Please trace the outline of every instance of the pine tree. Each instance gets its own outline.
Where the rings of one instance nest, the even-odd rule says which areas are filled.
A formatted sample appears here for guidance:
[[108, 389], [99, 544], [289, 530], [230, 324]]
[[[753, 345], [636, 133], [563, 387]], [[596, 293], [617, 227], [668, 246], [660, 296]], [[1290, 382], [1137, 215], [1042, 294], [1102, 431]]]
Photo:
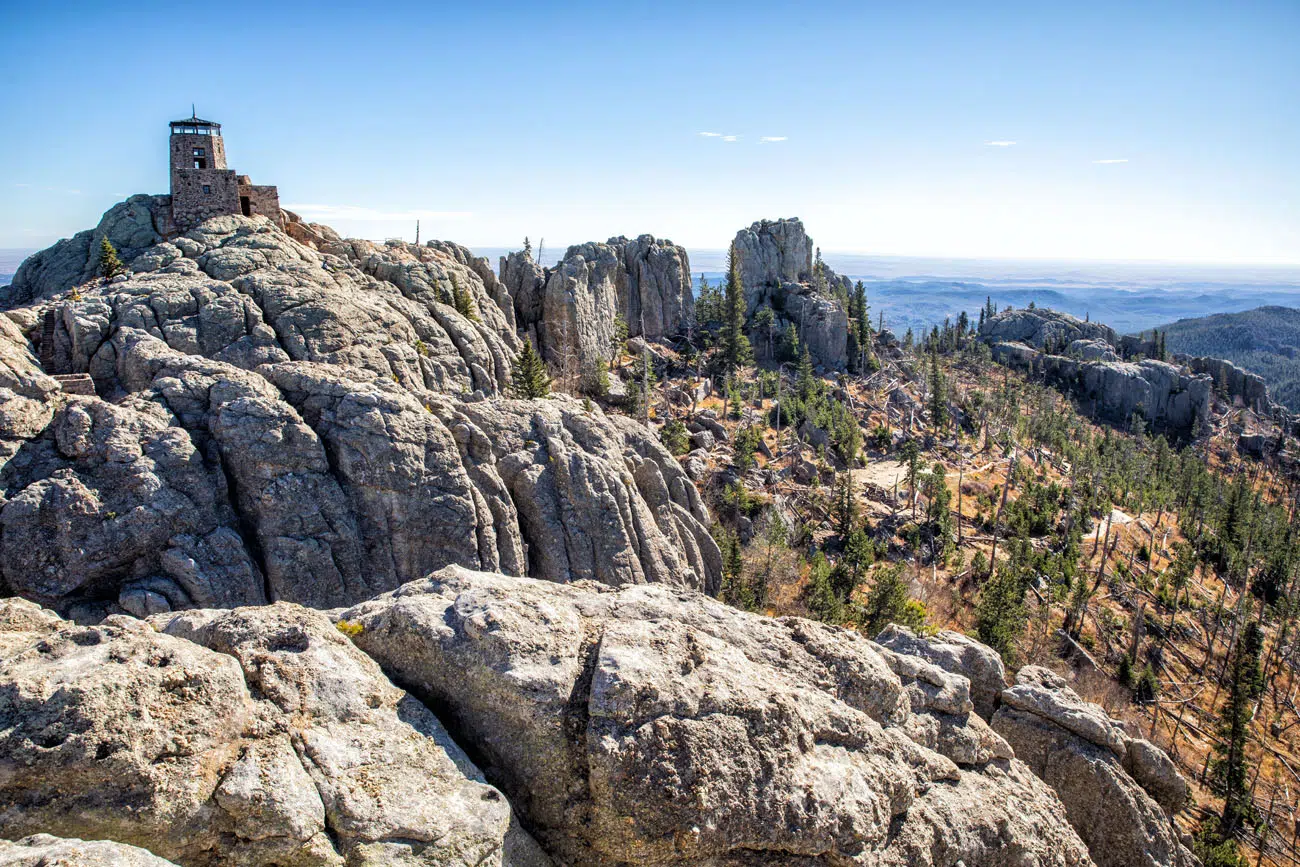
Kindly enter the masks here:
[[896, 563], [878, 570], [876, 581], [868, 594], [863, 613], [865, 633], [873, 637], [891, 623], [897, 623], [917, 631], [925, 626], [926, 610], [920, 603], [910, 599], [907, 583], [903, 576], [901, 566]]
[[945, 378], [940, 366], [937, 351], [932, 351], [930, 361], [929, 394], [929, 407], [932, 425], [936, 433], [940, 432], [947, 426], [949, 415], [947, 403], [947, 386]]
[[629, 331], [627, 323], [621, 313], [616, 314], [613, 333], [610, 340], [611, 363], [617, 362], [620, 358], [624, 350], [629, 335]]
[[851, 469], [839, 474], [837, 481], [835, 508], [836, 531], [840, 538], [846, 542], [851, 535], [857, 522], [858, 512]]
[[1249, 768], [1245, 752], [1254, 702], [1263, 689], [1263, 677], [1260, 666], [1260, 655], [1263, 644], [1263, 634], [1257, 622], [1251, 621], [1245, 628], [1234, 651], [1228, 673], [1229, 685], [1228, 699], [1223, 709], [1219, 727], [1220, 742], [1215, 748], [1217, 756], [1214, 766], [1214, 779], [1224, 794], [1224, 807], [1221, 815], [1219, 832], [1223, 839], [1231, 838], [1252, 815], [1252, 811], [1248, 784]]
[[811, 358], [806, 345], [803, 345], [797, 371], [797, 393], [800, 401], [806, 402], [817, 393], [817, 383]]
[[1028, 616], [1024, 601], [1025, 587], [1015, 569], [1001, 569], [982, 588], [976, 608], [976, 627], [978, 639], [999, 652], [1005, 661], [1011, 662], [1014, 653], [1015, 642], [1023, 632], [1028, 620]]
[[722, 349], [724, 366], [728, 373], [734, 373], [738, 368], [752, 361], [752, 349], [744, 330], [747, 311], [747, 305], [741, 280], [739, 266], [733, 245], [728, 254], [728, 274], [724, 297], [724, 329], [722, 337]]
[[454, 272], [451, 276], [452, 290], [452, 300], [454, 308], [464, 317], [477, 322], [479, 318], [476, 312], [472, 296], [468, 289], [463, 286]]
[[523, 348], [515, 363], [513, 374], [513, 389], [519, 397], [527, 399], [536, 399], [544, 397], [549, 393], [551, 384], [545, 364], [533, 347], [531, 341], [525, 340]]
[[118, 252], [106, 235], [101, 241], [98, 268], [99, 275], [106, 280], [110, 280], [126, 271], [126, 267], [119, 257]]
[[755, 327], [766, 333], [767, 339], [767, 355], [769, 358], [773, 357], [773, 337], [775, 329], [776, 316], [774, 312], [770, 306], [764, 305], [755, 313], [754, 322]]

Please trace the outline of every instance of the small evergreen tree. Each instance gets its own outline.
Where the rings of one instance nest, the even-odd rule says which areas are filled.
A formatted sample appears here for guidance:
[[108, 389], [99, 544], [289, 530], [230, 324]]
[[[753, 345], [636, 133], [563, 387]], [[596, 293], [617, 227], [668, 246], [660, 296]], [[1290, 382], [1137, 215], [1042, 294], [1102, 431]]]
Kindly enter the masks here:
[[976, 608], [976, 626], [978, 639], [998, 651], [1009, 663], [1014, 658], [1015, 644], [1027, 625], [1028, 616], [1024, 602], [1025, 589], [1019, 576], [1014, 569], [1001, 569], [982, 588]]
[[723, 364], [728, 374], [733, 374], [738, 368], [752, 361], [752, 349], [744, 331], [747, 312], [747, 305], [741, 280], [739, 266], [733, 245], [728, 254], [728, 276], [725, 288], [722, 345]]
[[689, 450], [689, 434], [684, 424], [681, 420], [673, 418], [666, 423], [660, 432], [660, 440], [668, 451], [675, 456], [686, 454]]
[[106, 280], [110, 280], [126, 271], [126, 267], [120, 258], [116, 249], [106, 235], [101, 241], [98, 266], [98, 274]]
[[947, 401], [947, 383], [940, 365], [937, 351], [932, 351], [930, 356], [929, 397], [929, 407], [932, 426], [937, 434], [947, 427], [949, 416]]
[[479, 321], [472, 296], [468, 289], [462, 285], [454, 272], [451, 276], [452, 290], [452, 302], [455, 309], [463, 316], [473, 321]]
[[523, 348], [515, 362], [512, 385], [517, 396], [527, 399], [536, 399], [545, 397], [549, 394], [551, 383], [545, 364], [533, 347], [531, 341], [525, 340]]
[[874, 637], [890, 623], [897, 623], [913, 630], [924, 629], [926, 617], [925, 607], [909, 597], [907, 582], [903, 577], [901, 565], [892, 564], [877, 571], [876, 581], [868, 594], [863, 613], [863, 628], [867, 635]]
[[1257, 622], [1251, 621], [1242, 632], [1232, 656], [1228, 672], [1228, 699], [1223, 708], [1219, 726], [1220, 742], [1215, 746], [1214, 780], [1224, 795], [1224, 805], [1220, 820], [1219, 834], [1224, 840], [1232, 838], [1253, 814], [1248, 783], [1249, 763], [1245, 752], [1254, 702], [1263, 689], [1263, 676], [1260, 666], [1260, 655], [1263, 645], [1263, 634]]
[[611, 363], [617, 363], [623, 352], [629, 335], [629, 331], [627, 323], [621, 313], [616, 315], [614, 326], [614, 330], [610, 342]]

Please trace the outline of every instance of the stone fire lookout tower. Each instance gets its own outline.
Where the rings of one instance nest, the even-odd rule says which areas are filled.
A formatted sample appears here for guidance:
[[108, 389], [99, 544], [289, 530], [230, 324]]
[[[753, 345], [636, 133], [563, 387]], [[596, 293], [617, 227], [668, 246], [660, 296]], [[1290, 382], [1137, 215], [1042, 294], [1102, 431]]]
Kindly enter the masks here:
[[252, 184], [248, 176], [239, 175], [228, 168], [220, 124], [192, 116], [188, 119], [170, 122], [170, 176], [172, 217], [177, 228], [184, 231], [211, 217], [240, 214], [247, 216], [261, 214], [278, 223], [283, 223], [277, 187]]

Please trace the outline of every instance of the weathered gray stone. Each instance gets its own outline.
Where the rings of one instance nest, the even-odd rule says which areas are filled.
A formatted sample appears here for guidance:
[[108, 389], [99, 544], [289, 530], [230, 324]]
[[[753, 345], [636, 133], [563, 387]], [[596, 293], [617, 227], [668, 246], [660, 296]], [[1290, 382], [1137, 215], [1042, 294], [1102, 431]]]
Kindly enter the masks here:
[[979, 336], [989, 343], [1006, 342], [1027, 344], [1042, 350], [1049, 342], [1056, 346], [1063, 346], [1078, 341], [1101, 341], [1112, 346], [1116, 344], [1118, 338], [1114, 330], [1102, 324], [1080, 320], [1071, 315], [1046, 308], [1023, 308], [1003, 311], [987, 319], [981, 327]]
[[[543, 844], [568, 864], [667, 864], [1058, 865], [1090, 863], [1074, 833], [1060, 819], [1060, 805], [1020, 763], [988, 754], [966, 769], [911, 739], [913, 714], [905, 687], [869, 642], [852, 632], [797, 619], [777, 620], [746, 614], [701, 596], [653, 584], [614, 591], [592, 583], [568, 586], [450, 568], [338, 615], [361, 626], [353, 640], [424, 699], [446, 709], [451, 725], [465, 736]], [[964, 729], [961, 718], [949, 715], [944, 724]]]
[[[395, 686], [320, 613], [288, 605], [162, 615], [148, 623], [116, 616], [95, 627], [78, 627], [19, 599], [0, 602], [1, 759], [10, 770], [0, 782], [0, 834], [13, 837], [42, 832], [132, 844], [181, 865], [410, 865], [546, 863], [512, 821], [510, 806], [482, 777], [427, 710]], [[533, 861], [511, 862], [503, 852], [534, 852]]]
[[36, 834], [17, 841], [0, 841], [0, 867], [165, 867], [173, 863], [157, 857], [144, 849], [109, 841], [89, 841], [57, 838], [47, 834]]
[[[502, 401], [518, 345], [512, 301], [485, 261], [453, 244], [349, 241], [325, 227], [288, 222], [311, 247], [262, 217], [223, 216], [206, 221], [173, 241], [125, 251], [133, 272], [125, 281], [19, 311], [0, 319], [0, 572], [16, 591], [66, 611], [89, 601], [103, 612], [156, 610], [162, 596], [172, 609], [253, 604], [280, 598], [320, 607], [351, 604], [451, 563], [564, 580], [590, 576], [621, 584], [654, 579], [715, 588], [721, 566], [707, 511], [693, 485], [650, 431], [556, 400]], [[41, 369], [16, 323], [25, 322], [55, 370], [89, 374], [104, 400], [68, 398]], [[470, 297], [470, 316], [451, 304], [454, 285]], [[127, 585], [147, 579], [168, 579], [169, 592]], [[661, 244], [632, 257], [649, 269]], [[649, 288], [658, 271], [637, 278]]]
[[1170, 806], [1180, 802], [1177, 790], [1178, 775], [1161, 751], [1144, 741], [1137, 744], [1096, 705], [1083, 701], [1057, 674], [1037, 666], [1027, 666], [1018, 673], [1016, 685], [1003, 692], [1002, 703], [991, 722], [995, 731], [1004, 737], [1016, 753], [1064, 802], [1069, 820], [1089, 848], [1090, 856], [1101, 867], [1129, 867], [1134, 864], [1161, 867], [1190, 867], [1198, 862], [1182, 845], [1176, 828], [1156, 801], [1125, 768], [1133, 767]]
[[1007, 685], [1004, 665], [996, 651], [962, 634], [948, 630], [943, 630], [928, 638], [919, 637], [905, 627], [891, 623], [875, 638], [878, 643], [898, 654], [922, 658], [945, 671], [965, 677], [970, 683], [970, 694], [974, 709], [985, 720], [991, 719], [1000, 695]]
[[547, 361], [564, 375], [575, 378], [587, 388], [593, 387], [599, 363], [609, 363], [616, 319], [621, 316], [631, 336], [652, 339], [672, 336], [684, 330], [691, 320], [693, 301], [689, 261], [684, 247], [643, 234], [634, 240], [619, 236], [604, 243], [591, 242], [570, 247], [555, 268], [544, 269], [532, 260], [530, 251], [518, 251], [500, 259], [501, 280], [512, 296], [519, 324], [536, 338], [538, 347]]

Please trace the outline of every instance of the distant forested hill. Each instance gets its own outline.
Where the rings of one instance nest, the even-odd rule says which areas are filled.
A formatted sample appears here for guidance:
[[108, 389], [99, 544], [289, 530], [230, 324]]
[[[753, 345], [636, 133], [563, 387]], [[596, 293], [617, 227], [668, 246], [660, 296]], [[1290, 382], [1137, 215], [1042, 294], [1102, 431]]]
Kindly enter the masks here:
[[1241, 367], [1265, 377], [1273, 400], [1295, 411], [1300, 411], [1300, 309], [1277, 306], [1266, 306], [1243, 312], [1182, 319], [1161, 328], [1165, 333], [1169, 352], [1224, 358]]

